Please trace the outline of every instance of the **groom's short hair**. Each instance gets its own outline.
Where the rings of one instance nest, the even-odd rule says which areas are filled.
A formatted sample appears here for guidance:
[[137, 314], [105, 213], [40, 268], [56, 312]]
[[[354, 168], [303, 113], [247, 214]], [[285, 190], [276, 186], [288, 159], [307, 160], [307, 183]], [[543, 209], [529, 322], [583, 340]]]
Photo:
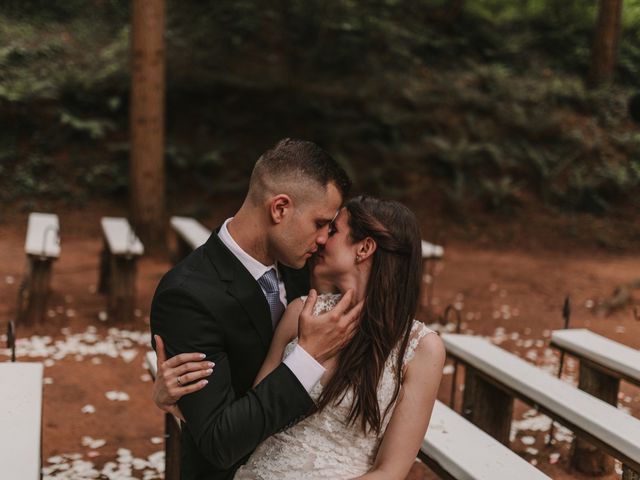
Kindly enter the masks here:
[[251, 176], [248, 195], [249, 199], [255, 204], [259, 204], [271, 195], [282, 193], [290, 195], [298, 201], [302, 201], [320, 187], [323, 191], [331, 182], [335, 185], [344, 199], [348, 194], [351, 186], [351, 182], [343, 168], [338, 164], [332, 156], [313, 142], [288, 138], [281, 140], [273, 147], [260, 156], [255, 165]]

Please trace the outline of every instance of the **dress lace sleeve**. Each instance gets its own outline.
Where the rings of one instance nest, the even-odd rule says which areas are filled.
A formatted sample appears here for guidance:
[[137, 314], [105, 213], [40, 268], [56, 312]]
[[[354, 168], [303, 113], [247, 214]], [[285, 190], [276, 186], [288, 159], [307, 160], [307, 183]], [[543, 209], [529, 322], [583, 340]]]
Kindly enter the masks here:
[[429, 334], [434, 334], [434, 331], [425, 326], [425, 324], [418, 320], [414, 320], [413, 322], [409, 340], [404, 356], [403, 361], [403, 366], [405, 366], [412, 360], [415, 355], [415, 351], [419, 344], [420, 340], [424, 337]]

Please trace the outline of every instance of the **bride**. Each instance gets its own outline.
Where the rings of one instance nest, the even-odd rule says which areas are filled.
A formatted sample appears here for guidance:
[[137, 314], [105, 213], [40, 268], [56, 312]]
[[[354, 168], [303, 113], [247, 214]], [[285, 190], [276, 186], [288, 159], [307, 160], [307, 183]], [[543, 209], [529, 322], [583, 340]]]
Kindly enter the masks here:
[[[362, 479], [404, 479], [415, 459], [428, 425], [441, 377], [445, 354], [440, 338], [415, 318], [421, 279], [421, 258], [419, 229], [413, 212], [397, 202], [379, 200], [369, 197], [358, 197], [349, 201], [336, 218], [331, 235], [323, 250], [318, 253], [312, 268], [313, 284], [325, 293], [318, 295], [312, 290], [308, 298], [297, 299], [289, 304], [275, 332], [268, 355], [254, 382], [254, 387], [277, 366], [297, 342], [298, 320], [302, 311], [320, 314], [334, 307], [343, 292], [354, 290], [354, 303], [364, 300], [359, 327], [346, 347], [325, 365], [327, 371], [311, 392], [317, 408], [311, 416], [263, 441], [236, 474], [234, 480], [317, 479], [357, 478]], [[165, 362], [161, 341], [158, 347], [158, 374], [154, 391], [154, 400], [162, 409], [180, 415], [176, 402], [180, 397], [204, 387], [203, 378], [211, 373], [206, 363], [195, 362], [194, 354], [180, 354]], [[179, 375], [182, 380], [182, 387], [173, 379]]]

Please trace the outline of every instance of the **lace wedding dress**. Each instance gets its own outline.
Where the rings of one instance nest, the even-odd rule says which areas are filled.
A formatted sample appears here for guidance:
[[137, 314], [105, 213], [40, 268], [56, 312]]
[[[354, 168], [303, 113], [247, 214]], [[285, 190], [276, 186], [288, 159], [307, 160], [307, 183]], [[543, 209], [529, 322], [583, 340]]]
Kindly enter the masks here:
[[[347, 392], [342, 401], [310, 416], [290, 428], [270, 437], [260, 444], [244, 466], [237, 471], [234, 480], [253, 480], [346, 479], [356, 477], [367, 472], [373, 464], [382, 435], [377, 436], [373, 433], [363, 433], [359, 422], [347, 426], [346, 421], [353, 396], [351, 392]], [[378, 388], [378, 396], [381, 414], [383, 414], [393, 394], [395, 383], [395, 375], [398, 347], [392, 351], [386, 362]], [[410, 339], [403, 360], [404, 366], [413, 358], [420, 339], [433, 331], [414, 319]], [[319, 296], [314, 311], [316, 315], [332, 309], [340, 299], [340, 295], [327, 294]], [[318, 399], [322, 391], [322, 386], [319, 382], [310, 393], [314, 401]], [[382, 433], [386, 428], [392, 412], [390, 410], [383, 422]], [[294, 348], [296, 339], [286, 347], [285, 356]]]

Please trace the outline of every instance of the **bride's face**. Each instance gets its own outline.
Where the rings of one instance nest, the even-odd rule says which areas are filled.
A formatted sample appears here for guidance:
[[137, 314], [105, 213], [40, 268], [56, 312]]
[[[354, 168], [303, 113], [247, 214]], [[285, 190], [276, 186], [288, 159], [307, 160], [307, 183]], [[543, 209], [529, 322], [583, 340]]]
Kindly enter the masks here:
[[314, 259], [312, 272], [314, 279], [314, 283], [329, 283], [335, 286], [344, 276], [354, 272], [356, 253], [361, 242], [354, 243], [351, 237], [348, 221], [349, 214], [346, 208], [342, 208], [334, 221], [326, 244], [319, 250]]

